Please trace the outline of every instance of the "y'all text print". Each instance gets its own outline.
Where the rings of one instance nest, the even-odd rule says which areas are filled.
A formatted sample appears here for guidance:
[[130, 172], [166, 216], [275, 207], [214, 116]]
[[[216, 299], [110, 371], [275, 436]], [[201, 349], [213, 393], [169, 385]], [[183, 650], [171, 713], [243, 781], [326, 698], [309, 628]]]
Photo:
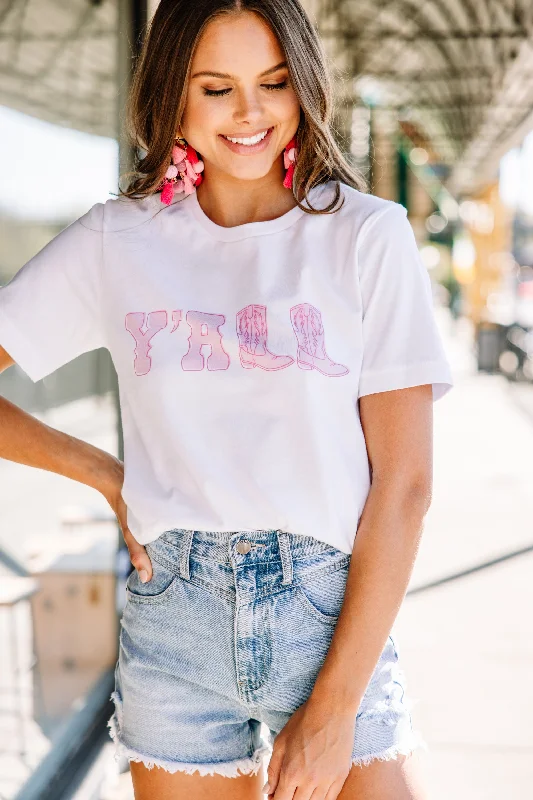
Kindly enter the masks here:
[[[172, 312], [172, 333], [182, 321], [189, 325], [188, 350], [181, 359], [181, 366], [184, 371], [215, 370], [227, 370], [230, 364], [230, 357], [223, 347], [223, 335], [220, 330], [226, 319], [225, 315], [193, 310], [187, 311], [184, 318], [180, 309]], [[307, 370], [316, 370], [328, 377], [344, 376], [350, 371], [347, 367], [332, 360], [326, 353], [324, 329], [320, 311], [310, 303], [300, 303], [290, 308], [290, 319], [297, 342], [297, 367]], [[259, 304], [249, 304], [236, 313], [236, 328], [239, 344], [239, 355], [241, 366], [247, 369], [258, 367], [268, 371], [283, 369], [293, 364], [295, 360], [291, 355], [272, 353], [268, 347], [267, 306]], [[167, 313], [164, 309], [146, 313], [142, 311], [130, 312], [125, 315], [125, 327], [135, 341], [133, 364], [135, 375], [140, 377], [149, 374], [152, 364], [153, 339], [168, 325]], [[205, 359], [200, 348], [207, 343], [211, 346], [210, 355]]]

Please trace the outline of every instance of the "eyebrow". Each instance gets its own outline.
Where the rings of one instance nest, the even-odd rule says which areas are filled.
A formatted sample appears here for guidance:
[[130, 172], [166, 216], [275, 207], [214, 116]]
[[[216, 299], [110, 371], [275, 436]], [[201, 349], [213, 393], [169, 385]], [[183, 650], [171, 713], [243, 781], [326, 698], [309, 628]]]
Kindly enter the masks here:
[[[224, 79], [235, 79], [233, 75], [228, 74], [208, 71], [196, 72], [192, 77], [193, 78], [204, 76], [214, 77]], [[276, 65], [261, 73], [260, 73], [259, 77], [263, 77], [273, 73], [277, 71], [282, 68], [287, 66], [287, 62], [283, 61]]]

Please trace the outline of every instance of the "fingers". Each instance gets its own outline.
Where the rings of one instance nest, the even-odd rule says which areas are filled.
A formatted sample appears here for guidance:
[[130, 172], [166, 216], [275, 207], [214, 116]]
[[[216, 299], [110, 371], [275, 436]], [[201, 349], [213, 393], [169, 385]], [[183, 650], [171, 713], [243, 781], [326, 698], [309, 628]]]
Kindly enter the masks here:
[[267, 781], [262, 790], [264, 794], [268, 794], [268, 800], [293, 800], [295, 793], [304, 800], [327, 800], [336, 800], [346, 779], [336, 779], [333, 783], [320, 781], [316, 775], [308, 775], [306, 780], [301, 780], [287, 762], [283, 763], [286, 755], [286, 748], [283, 744], [283, 740], [278, 736], [274, 743], [274, 747], [267, 770]]
[[131, 563], [137, 571], [140, 581], [145, 583], [152, 579], [152, 566], [151, 561], [145, 549], [133, 536], [127, 525], [127, 507], [121, 493], [114, 495], [108, 501], [116, 515], [129, 553]]
[[131, 562], [138, 573], [140, 581], [145, 583], [152, 579], [152, 564], [144, 546], [143, 546], [136, 541], [130, 531], [127, 529], [122, 533], [129, 552]]
[[264, 786], [262, 792], [270, 796], [275, 793], [279, 780], [284, 753], [284, 750], [279, 739], [274, 744], [273, 751], [267, 769], [267, 781]]
[[325, 796], [324, 800], [337, 800], [342, 789], [345, 783], [338, 781], [332, 784], [329, 788]]
[[288, 776], [281, 774], [275, 790], [274, 794], [268, 796], [270, 800], [293, 800], [296, 791], [299, 791], [302, 796], [302, 800], [309, 800], [309, 795], [302, 794], [303, 790], [298, 784], [296, 780], [292, 779]]

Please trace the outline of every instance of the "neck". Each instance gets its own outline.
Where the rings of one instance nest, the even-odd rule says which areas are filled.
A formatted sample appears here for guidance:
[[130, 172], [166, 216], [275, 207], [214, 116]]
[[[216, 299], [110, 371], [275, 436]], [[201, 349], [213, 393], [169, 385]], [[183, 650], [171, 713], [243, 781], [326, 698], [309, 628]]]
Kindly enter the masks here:
[[256, 180], [241, 180], [218, 172], [206, 163], [204, 171], [204, 180], [196, 189], [198, 201], [203, 211], [214, 223], [224, 227], [232, 227], [252, 222], [266, 221], [277, 218], [295, 207], [296, 203], [292, 191], [282, 186], [284, 174], [280, 168], [281, 164], [276, 164], [268, 175]]

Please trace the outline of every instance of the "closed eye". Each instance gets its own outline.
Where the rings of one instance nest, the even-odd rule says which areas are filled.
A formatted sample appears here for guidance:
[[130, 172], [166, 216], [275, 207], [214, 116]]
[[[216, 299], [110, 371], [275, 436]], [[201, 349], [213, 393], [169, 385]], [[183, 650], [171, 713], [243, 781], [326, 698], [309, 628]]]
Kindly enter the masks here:
[[[231, 88], [224, 89], [220, 90], [211, 90], [204, 87], [204, 95], [211, 96], [222, 96], [228, 94], [231, 90]], [[268, 90], [280, 90], [285, 89], [288, 85], [288, 81], [284, 81], [276, 84], [267, 84], [261, 85]]]

